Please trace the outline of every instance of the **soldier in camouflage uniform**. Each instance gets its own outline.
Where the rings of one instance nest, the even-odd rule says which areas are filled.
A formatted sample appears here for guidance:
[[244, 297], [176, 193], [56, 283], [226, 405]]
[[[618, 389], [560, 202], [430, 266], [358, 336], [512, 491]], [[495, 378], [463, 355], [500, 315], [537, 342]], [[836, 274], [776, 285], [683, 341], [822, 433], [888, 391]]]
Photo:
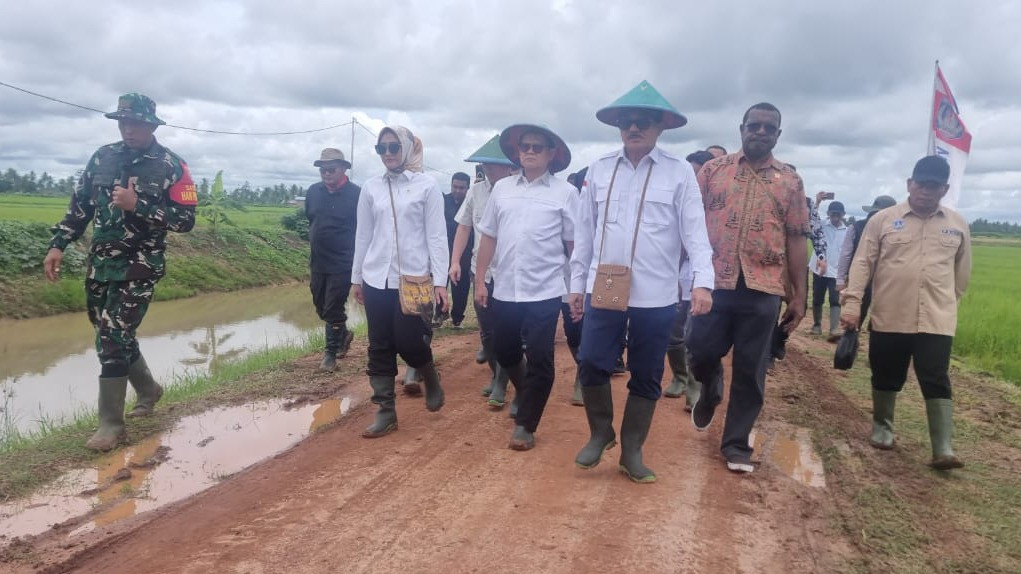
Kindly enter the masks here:
[[53, 236], [44, 264], [45, 275], [52, 281], [58, 280], [64, 249], [83, 234], [91, 220], [93, 229], [85, 286], [89, 319], [96, 331], [96, 346], [101, 365], [99, 380], [99, 429], [86, 444], [89, 449], [105, 451], [114, 448], [125, 435], [124, 410], [126, 387], [129, 381], [137, 394], [137, 404], [127, 417], [149, 415], [164, 391], [154, 380], [138, 347], [136, 332], [152, 299], [155, 285], [165, 272], [166, 231], [187, 232], [194, 226], [197, 193], [186, 163], [178, 156], [158, 143], [153, 134], [156, 128], [165, 123], [155, 115], [155, 103], [144, 95], [132, 93], [120, 97], [117, 110], [104, 116], [118, 121], [122, 141], [101, 147], [92, 156], [77, 183], [64, 219], [53, 228]]

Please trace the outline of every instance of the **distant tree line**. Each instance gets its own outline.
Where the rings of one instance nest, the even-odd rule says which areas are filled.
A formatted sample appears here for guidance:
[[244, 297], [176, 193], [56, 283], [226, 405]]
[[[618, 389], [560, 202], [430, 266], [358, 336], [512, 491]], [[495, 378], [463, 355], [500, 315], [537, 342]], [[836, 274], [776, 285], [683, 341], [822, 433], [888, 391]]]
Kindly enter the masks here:
[[[80, 170], [75, 174], [59, 180], [47, 173], [37, 174], [33, 171], [20, 175], [16, 170], [9, 168], [0, 172], [0, 194], [27, 194], [47, 196], [68, 196], [72, 194], [77, 180], [80, 175]], [[305, 189], [295, 184], [288, 185], [281, 183], [273, 186], [257, 187], [246, 181], [240, 186], [226, 192], [227, 196], [239, 203], [253, 205], [276, 205], [287, 204], [296, 197], [303, 196]], [[206, 178], [202, 178], [197, 185], [200, 198], [210, 196], [211, 182]]]
[[1021, 235], [1021, 224], [1016, 223], [1002, 222], [995, 221], [991, 222], [983, 218], [978, 218], [970, 224], [970, 230], [972, 234], [978, 234], [1015, 235]]

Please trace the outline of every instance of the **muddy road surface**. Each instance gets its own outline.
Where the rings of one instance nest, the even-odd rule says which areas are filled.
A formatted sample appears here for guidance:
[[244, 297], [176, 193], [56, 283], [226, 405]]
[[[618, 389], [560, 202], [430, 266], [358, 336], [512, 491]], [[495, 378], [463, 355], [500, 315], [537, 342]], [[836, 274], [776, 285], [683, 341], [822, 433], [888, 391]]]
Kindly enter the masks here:
[[[706, 433], [696, 433], [680, 399], [661, 399], [644, 453], [646, 463], [658, 472], [656, 484], [635, 485], [617, 471], [618, 446], [592, 471], [577, 470], [572, 460], [589, 435], [582, 408], [569, 405], [574, 368], [563, 339], [557, 342], [557, 381], [532, 451], [518, 452], [506, 448], [513, 423], [504, 411], [489, 410], [479, 392], [488, 370], [474, 361], [478, 335], [466, 333], [437, 340], [435, 346], [448, 401], [440, 413], [427, 413], [422, 399], [398, 396], [399, 431], [370, 441], [358, 435], [373, 417], [373, 406], [363, 400], [351, 413], [288, 451], [240, 473], [185, 501], [70, 539], [58, 528], [31, 541], [24, 562], [0, 564], [14, 572], [195, 573], [414, 573], [507, 572], [779, 573], [828, 572], [846, 556], [847, 547], [825, 519], [832, 505], [804, 432], [784, 422], [778, 414], [787, 397], [786, 382], [809, 376], [818, 365], [795, 351], [769, 379], [767, 404], [755, 436], [760, 467], [750, 476], [729, 474], [718, 451], [722, 415]], [[617, 429], [626, 396], [626, 375], [613, 381]], [[363, 376], [349, 381], [349, 389], [367, 387]], [[347, 360], [364, 361], [363, 351]]]

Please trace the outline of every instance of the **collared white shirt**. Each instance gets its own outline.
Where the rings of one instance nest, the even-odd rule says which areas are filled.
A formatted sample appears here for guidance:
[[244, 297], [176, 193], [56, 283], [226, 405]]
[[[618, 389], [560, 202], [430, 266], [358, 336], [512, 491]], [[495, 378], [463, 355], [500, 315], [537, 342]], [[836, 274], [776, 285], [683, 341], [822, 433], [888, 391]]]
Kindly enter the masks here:
[[[358, 203], [354, 261], [352, 271], [352, 284], [367, 284], [377, 289], [398, 288], [400, 275], [432, 275], [434, 286], [446, 287], [449, 258], [443, 196], [434, 178], [422, 173], [406, 171], [398, 175], [386, 174], [368, 179], [363, 186]], [[397, 231], [395, 236], [393, 210], [390, 197], [391, 186], [396, 211]], [[397, 251], [398, 243], [400, 248], [399, 259]]]
[[825, 255], [827, 263], [827, 270], [825, 274], [820, 274], [818, 264], [819, 262], [817, 254], [813, 252], [809, 264], [809, 268], [814, 274], [823, 276], [829, 278], [836, 278], [838, 275], [838, 270], [842, 247], [848, 231], [848, 227], [843, 223], [838, 227], [833, 225], [828, 218], [821, 226], [822, 232], [825, 237], [827, 244]]
[[[682, 282], [681, 262], [682, 248], [689, 256], [692, 287], [713, 289], [715, 279], [702, 199], [694, 172], [689, 163], [663, 151], [656, 147], [634, 167], [621, 150], [604, 156], [590, 166], [583, 186], [571, 266], [572, 272], [571, 293], [592, 293], [598, 263], [629, 265], [633, 271], [629, 306], [651, 308], [668, 306], [678, 302], [678, 289]], [[648, 175], [649, 182], [642, 211], [636, 250], [632, 264], [631, 251], [643, 186]], [[606, 241], [600, 262], [599, 257], [610, 182], [615, 165], [620, 164], [609, 200], [606, 221]]]
[[[484, 178], [470, 187], [464, 200], [455, 217], [455, 221], [460, 225], [470, 226], [474, 229], [475, 238], [470, 266], [472, 274], [475, 274], [477, 266], [477, 255], [480, 243], [479, 239], [482, 233], [479, 226], [492, 192], [492, 185]], [[492, 264], [487, 272], [485, 279], [487, 283], [492, 281]]]
[[564, 242], [574, 241], [575, 219], [579, 201], [576, 187], [548, 173], [529, 183], [523, 174], [515, 174], [502, 179], [493, 187], [492, 194], [478, 228], [481, 233], [496, 239], [496, 253], [493, 261], [494, 299], [511, 302], [532, 302], [562, 297], [566, 292], [563, 276], [563, 267], [567, 260], [564, 251]]

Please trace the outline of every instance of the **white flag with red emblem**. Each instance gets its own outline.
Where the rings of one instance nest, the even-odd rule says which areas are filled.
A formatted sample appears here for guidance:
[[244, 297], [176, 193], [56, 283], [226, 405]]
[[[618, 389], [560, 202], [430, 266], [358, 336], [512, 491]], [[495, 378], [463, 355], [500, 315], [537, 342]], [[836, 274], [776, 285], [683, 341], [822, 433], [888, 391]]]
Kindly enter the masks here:
[[937, 63], [936, 68], [933, 102], [928, 144], [928, 154], [940, 156], [947, 160], [950, 166], [949, 190], [941, 203], [951, 208], [956, 208], [960, 195], [960, 191], [966, 164], [969, 157], [972, 137], [961, 119], [956, 101]]

